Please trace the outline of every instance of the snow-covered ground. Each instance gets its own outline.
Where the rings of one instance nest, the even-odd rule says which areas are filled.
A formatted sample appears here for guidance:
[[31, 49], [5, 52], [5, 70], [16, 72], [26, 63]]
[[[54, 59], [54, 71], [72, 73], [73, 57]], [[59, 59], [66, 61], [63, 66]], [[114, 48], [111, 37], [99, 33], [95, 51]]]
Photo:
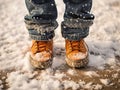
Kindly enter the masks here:
[[[61, 90], [68, 89], [72, 90], [87, 89], [91, 90], [95, 89], [98, 90], [102, 89], [106, 86], [111, 86], [115, 84], [118, 85], [112, 90], [118, 90], [118, 87], [120, 90], [120, 77], [119, 79], [120, 73], [120, 19], [120, 1], [118, 0], [93, 0], [93, 6], [92, 13], [94, 13], [96, 17], [93, 25], [90, 30], [90, 35], [85, 39], [89, 47], [90, 53], [90, 61], [88, 67], [85, 69], [77, 70], [68, 68], [65, 64], [65, 60], [64, 39], [61, 37], [60, 24], [63, 19], [64, 5], [62, 1], [63, 0], [56, 0], [56, 2], [59, 14], [58, 20], [59, 24], [59, 26], [56, 31], [56, 36], [54, 39], [54, 56], [53, 66], [50, 68], [46, 70], [37, 71], [33, 71], [30, 66], [28, 60], [29, 50], [31, 42], [27, 31], [25, 27], [24, 20], [24, 16], [28, 13], [25, 7], [25, 5], [24, 0], [1, 0], [0, 3], [0, 23], [1, 21], [0, 28], [0, 71], [10, 71], [12, 72], [7, 73], [7, 77], [6, 81], [8, 85], [8, 90]], [[4, 89], [3, 81], [1, 78], [5, 77], [4, 76], [0, 76], [0, 90]], [[93, 77], [99, 77], [99, 83], [94, 80], [90, 81], [88, 80]], [[114, 82], [112, 82], [111, 78], [118, 80]], [[106, 73], [109, 72], [111, 76], [110, 76]], [[101, 75], [107, 75], [102, 77]]]

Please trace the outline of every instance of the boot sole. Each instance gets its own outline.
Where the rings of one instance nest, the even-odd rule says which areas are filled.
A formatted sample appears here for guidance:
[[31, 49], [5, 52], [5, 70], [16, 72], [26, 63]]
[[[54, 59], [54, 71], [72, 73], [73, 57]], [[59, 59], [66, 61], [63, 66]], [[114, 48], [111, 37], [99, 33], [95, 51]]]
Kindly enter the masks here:
[[51, 67], [52, 65], [53, 58], [50, 59], [44, 62], [40, 62], [35, 60], [30, 56], [30, 61], [29, 59], [30, 63], [34, 69], [45, 69]]
[[79, 68], [86, 67], [88, 65], [89, 61], [88, 56], [84, 59], [83, 59], [75, 61], [71, 60], [67, 58], [66, 57], [66, 62], [68, 65], [69, 66], [73, 68]]

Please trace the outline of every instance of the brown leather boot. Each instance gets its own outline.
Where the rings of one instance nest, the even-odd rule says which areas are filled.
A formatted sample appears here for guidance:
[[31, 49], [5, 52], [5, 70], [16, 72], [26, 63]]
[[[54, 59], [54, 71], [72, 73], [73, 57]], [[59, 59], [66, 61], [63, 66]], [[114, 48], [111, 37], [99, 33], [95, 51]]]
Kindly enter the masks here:
[[88, 52], [88, 48], [84, 40], [83, 39], [79, 41], [74, 41], [66, 40], [66, 46], [65, 44], [66, 48], [66, 60], [67, 64], [71, 67], [78, 68], [86, 66], [88, 63], [88, 54], [89, 56]]
[[33, 40], [32, 43], [31, 52], [30, 57], [30, 61], [31, 65], [35, 68], [44, 69], [50, 67], [52, 65], [53, 53], [53, 40], [49, 41], [39, 41]]

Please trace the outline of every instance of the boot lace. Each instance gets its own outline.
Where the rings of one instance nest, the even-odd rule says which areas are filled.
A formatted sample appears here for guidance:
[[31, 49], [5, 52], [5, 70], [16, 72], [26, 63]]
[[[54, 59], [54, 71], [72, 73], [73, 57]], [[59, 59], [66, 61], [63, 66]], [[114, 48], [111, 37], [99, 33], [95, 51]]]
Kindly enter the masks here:
[[73, 51], [74, 50], [78, 50], [79, 51], [80, 50], [79, 45], [79, 41], [70, 41], [70, 43]]
[[45, 41], [40, 41], [42, 42], [38, 41], [35, 41], [33, 44], [34, 49], [35, 47], [35, 52], [33, 53], [36, 53], [46, 51], [47, 42]]
[[72, 50], [76, 50], [81, 52], [85, 52], [85, 48], [84, 45], [83, 40], [79, 41], [70, 41], [72, 49]]

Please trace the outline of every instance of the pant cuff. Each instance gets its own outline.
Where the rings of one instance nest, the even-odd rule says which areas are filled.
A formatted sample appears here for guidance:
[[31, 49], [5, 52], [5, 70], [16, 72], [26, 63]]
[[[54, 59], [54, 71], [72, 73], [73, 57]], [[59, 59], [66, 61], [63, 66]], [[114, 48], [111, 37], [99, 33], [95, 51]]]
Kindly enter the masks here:
[[89, 34], [89, 28], [83, 28], [85, 29], [77, 28], [71, 28], [67, 27], [64, 25], [62, 25], [61, 29], [62, 27], [62, 35], [65, 39], [74, 40], [80, 40], [88, 36]]
[[65, 21], [63, 21], [61, 25], [62, 35], [65, 39], [74, 40], [80, 40], [88, 36], [89, 34], [89, 27], [93, 24], [93, 20], [89, 20], [75, 19], [65, 19]]
[[31, 39], [41, 41], [46, 41], [52, 39], [55, 35], [54, 31], [58, 26], [58, 25], [57, 21], [53, 21], [50, 23], [45, 23], [43, 24], [39, 23], [35, 23], [31, 21], [27, 20], [25, 20], [26, 26], [26, 27], [28, 30], [29, 34], [31, 38]]
[[41, 41], [47, 41], [53, 39], [54, 35], [55, 36], [54, 32], [52, 33], [51, 33], [47, 35], [37, 35], [29, 34], [30, 38], [34, 40]]

